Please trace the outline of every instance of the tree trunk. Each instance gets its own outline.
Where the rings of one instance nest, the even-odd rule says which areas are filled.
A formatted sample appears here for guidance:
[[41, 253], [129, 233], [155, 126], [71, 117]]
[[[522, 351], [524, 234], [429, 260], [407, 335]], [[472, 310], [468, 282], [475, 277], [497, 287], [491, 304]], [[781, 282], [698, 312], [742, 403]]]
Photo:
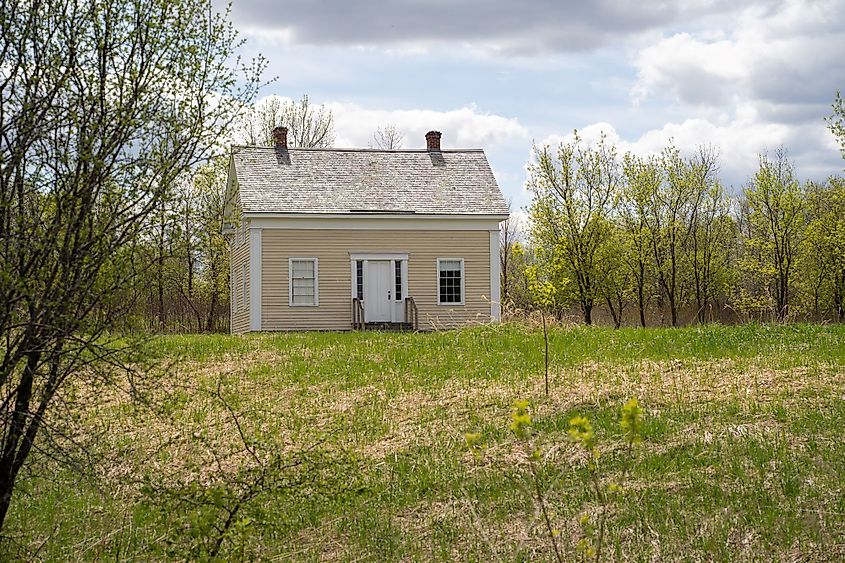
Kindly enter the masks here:
[[157, 288], [158, 306], [159, 330], [163, 331], [166, 323], [166, 317], [164, 301], [164, 227], [162, 225], [158, 249], [157, 266]]
[[778, 285], [777, 290], [778, 310], [777, 315], [779, 321], [784, 322], [788, 317], [788, 305], [789, 301], [788, 288], [788, 282], [789, 276], [787, 271], [782, 266], [779, 272], [777, 281]]
[[644, 266], [640, 263], [640, 275], [637, 287], [638, 304], [641, 327], [646, 327], [645, 306], [644, 291], [645, 275]]
[[549, 346], [547, 326], [545, 310], [541, 309], [541, 314], [543, 326], [544, 343], [545, 345], [544, 362], [545, 372], [544, 370], [545, 392], [547, 397], [549, 394]]
[[11, 418], [11, 423], [2, 445], [3, 449], [0, 459], [0, 531], [2, 531], [4, 522], [11, 502], [16, 477], [21, 465], [18, 461], [18, 451], [20, 447], [20, 440], [25, 438], [25, 429], [29, 412], [30, 402], [35, 374], [40, 358], [38, 353], [32, 352], [27, 355], [27, 362], [23, 370], [21, 381], [15, 394], [15, 403]]
[[641, 289], [638, 298], [638, 303], [640, 322], [641, 327], [645, 328], [647, 326], [645, 314], [645, 305], [642, 294]]
[[678, 315], [677, 306], [674, 299], [670, 297], [670, 305], [671, 323], [672, 327], [678, 327]]
[[211, 293], [209, 307], [206, 324], [206, 332], [215, 332], [215, 316], [218, 300], [218, 296], [216, 288], [214, 288]]
[[698, 313], [697, 317], [698, 317], [699, 324], [707, 324], [708, 321], [707, 317], [708, 309], [711, 304], [709, 298], [705, 297], [701, 301], [699, 305]]
[[609, 310], [612, 316], [614, 323], [614, 328], [616, 329], [620, 328], [621, 324], [621, 307], [618, 313], [615, 307], [614, 307], [612, 299], [608, 296], [605, 296], [606, 301]]
[[206, 332], [215, 332], [215, 318], [216, 310], [219, 300], [218, 269], [217, 255], [213, 251], [210, 254], [209, 275], [211, 283], [211, 291], [210, 300], [206, 324]]

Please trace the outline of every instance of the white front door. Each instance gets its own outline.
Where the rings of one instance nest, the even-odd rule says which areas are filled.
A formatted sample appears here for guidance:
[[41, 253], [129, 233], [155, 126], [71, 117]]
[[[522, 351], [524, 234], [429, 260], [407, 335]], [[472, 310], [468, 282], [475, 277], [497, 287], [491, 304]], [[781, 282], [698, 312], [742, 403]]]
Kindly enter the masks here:
[[364, 277], [364, 305], [366, 322], [391, 322], [392, 293], [391, 260], [368, 260], [367, 265], [367, 271]]

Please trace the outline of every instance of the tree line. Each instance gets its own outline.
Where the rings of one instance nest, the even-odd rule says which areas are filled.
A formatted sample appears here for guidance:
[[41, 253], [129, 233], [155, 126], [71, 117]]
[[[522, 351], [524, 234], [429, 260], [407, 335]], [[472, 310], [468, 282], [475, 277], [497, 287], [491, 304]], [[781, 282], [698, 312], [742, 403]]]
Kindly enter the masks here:
[[[845, 314], [845, 245], [842, 178], [832, 177], [822, 183], [800, 182], [784, 148], [760, 157], [758, 170], [739, 193], [732, 193], [721, 181], [718, 149], [703, 144], [687, 155], [672, 144], [653, 156], [622, 155], [603, 137], [591, 146], [577, 134], [557, 147], [535, 147], [527, 186], [532, 194], [527, 240], [521, 240], [516, 219], [502, 224], [502, 295], [506, 311], [529, 311], [542, 306], [561, 317], [577, 310], [584, 323], [606, 320], [617, 326], [658, 324], [675, 326], [692, 322], [802, 319], [842, 321]], [[151, 215], [139, 260], [146, 263], [147, 281], [140, 288], [131, 322], [144, 330], [160, 332], [228, 332], [230, 298], [228, 248], [222, 233], [228, 158], [223, 154], [181, 176]], [[334, 141], [334, 117], [327, 107], [312, 104], [307, 96], [292, 101], [272, 96], [243, 109], [225, 134], [225, 144], [272, 145], [271, 128], [286, 123], [290, 145], [296, 147], [331, 147]], [[371, 146], [390, 149], [401, 148], [404, 138], [393, 124], [376, 129]], [[842, 140], [842, 100], [838, 94], [828, 124], [835, 136]]]
[[[845, 180], [835, 175], [822, 182], [800, 181], [785, 149], [759, 157], [758, 169], [738, 193], [728, 191], [720, 179], [718, 149], [703, 144], [687, 155], [671, 143], [658, 154], [644, 157], [628, 153], [622, 155], [603, 135], [595, 144], [587, 144], [576, 131], [572, 138], [557, 147], [536, 146], [527, 186], [532, 195], [526, 241], [520, 241], [511, 220], [504, 225], [501, 241], [503, 299], [512, 312], [544, 308], [562, 317], [576, 310], [585, 324], [593, 324], [598, 310], [615, 326], [660, 324], [675, 326], [696, 322], [788, 321], [801, 319], [845, 322]], [[838, 95], [829, 127], [842, 140], [841, 99]]]

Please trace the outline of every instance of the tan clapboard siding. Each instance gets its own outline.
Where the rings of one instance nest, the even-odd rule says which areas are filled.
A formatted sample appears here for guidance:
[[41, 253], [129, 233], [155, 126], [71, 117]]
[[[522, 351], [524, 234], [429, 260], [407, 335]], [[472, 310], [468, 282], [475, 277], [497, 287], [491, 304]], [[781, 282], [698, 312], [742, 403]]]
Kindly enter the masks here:
[[[420, 329], [449, 328], [490, 320], [490, 240], [488, 231], [342, 230], [305, 230], [263, 229], [262, 234], [262, 329], [267, 330], [345, 330], [351, 329], [351, 276], [350, 253], [408, 253], [408, 294], [415, 298], [419, 311]], [[318, 258], [318, 307], [292, 307], [288, 304], [289, 278], [288, 261], [289, 257]], [[465, 285], [465, 306], [437, 306], [437, 257], [464, 259]]]
[[[249, 230], [244, 222], [239, 228], [232, 241], [230, 261], [231, 266], [230, 277], [230, 290], [237, 298], [237, 308], [232, 308], [230, 318], [232, 334], [246, 333], [250, 328], [249, 287], [249, 263], [250, 257]], [[246, 265], [247, 284], [246, 299], [243, 298], [241, 288], [242, 265]]]

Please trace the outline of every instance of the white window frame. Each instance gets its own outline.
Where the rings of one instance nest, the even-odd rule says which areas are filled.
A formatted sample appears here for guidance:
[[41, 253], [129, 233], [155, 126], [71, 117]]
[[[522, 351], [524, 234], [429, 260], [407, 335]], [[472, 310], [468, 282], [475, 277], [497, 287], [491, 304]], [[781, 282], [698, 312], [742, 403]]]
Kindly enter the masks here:
[[[359, 279], [358, 280], [357, 263], [360, 260], [362, 263], [362, 278], [366, 276], [363, 275], [364, 264], [365, 260], [359, 259], [351, 259], [351, 270], [352, 290], [351, 294], [352, 298], [358, 298], [357, 286]], [[362, 292], [361, 301], [363, 301], [363, 297], [364, 289], [362, 283]]]
[[[289, 270], [288, 274], [289, 282], [288, 292], [289, 298], [289, 307], [315, 307], [319, 306], [319, 291], [318, 258], [314, 257], [289, 257]], [[313, 262], [314, 270], [314, 303], [293, 303], [293, 263], [296, 261], [309, 261]]]
[[[407, 288], [405, 280], [405, 267], [406, 261], [393, 259], [395, 260], [391, 260], [391, 274], [393, 297], [391, 302], [398, 303], [404, 302], [407, 295]], [[400, 269], [400, 292], [396, 293], [396, 266], [398, 265]]]
[[[453, 257], [438, 257], [436, 263], [436, 281], [437, 303], [440, 306], [464, 306], [466, 301], [465, 288], [465, 267], [463, 258]], [[461, 275], [460, 294], [461, 299], [460, 302], [441, 302], [440, 285], [441, 262], [459, 262]]]
[[239, 305], [239, 310], [242, 310], [246, 308], [247, 297], [247, 265], [242, 263], [241, 268], [241, 274], [239, 291], [241, 292], [241, 297]]

